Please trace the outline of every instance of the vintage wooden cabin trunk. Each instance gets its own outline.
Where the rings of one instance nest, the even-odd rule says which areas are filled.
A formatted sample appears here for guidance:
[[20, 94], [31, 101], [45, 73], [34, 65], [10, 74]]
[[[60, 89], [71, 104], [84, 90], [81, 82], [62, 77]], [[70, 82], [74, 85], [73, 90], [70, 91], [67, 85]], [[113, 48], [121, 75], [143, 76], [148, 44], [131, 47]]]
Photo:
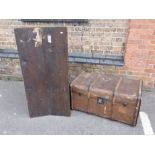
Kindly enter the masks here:
[[102, 73], [81, 73], [71, 84], [71, 97], [72, 109], [83, 111], [103, 117], [129, 124], [135, 126], [137, 122], [138, 115], [140, 107], [141, 99], [141, 85], [142, 85], [141, 81], [137, 80], [133, 80], [124, 78], [118, 76], [106, 75]]
[[25, 88], [28, 104], [29, 113], [31, 117], [37, 116], [48, 115], [50, 114], [55, 115], [61, 115], [70, 116], [70, 99], [69, 95], [68, 72], [68, 65], [67, 32], [66, 28], [56, 27], [51, 28], [45, 27], [43, 28], [21, 28], [15, 29], [15, 34], [16, 38], [17, 46], [19, 53], [20, 62], [23, 75]]

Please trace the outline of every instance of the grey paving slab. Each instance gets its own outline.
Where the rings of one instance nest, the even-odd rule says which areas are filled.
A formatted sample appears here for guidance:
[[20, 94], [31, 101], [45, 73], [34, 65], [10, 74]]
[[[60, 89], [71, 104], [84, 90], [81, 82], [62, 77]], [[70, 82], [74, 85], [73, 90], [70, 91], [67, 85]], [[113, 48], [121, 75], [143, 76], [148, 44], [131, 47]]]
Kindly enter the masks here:
[[[29, 118], [26, 99], [23, 82], [7, 81], [0, 81], [0, 134], [18, 134], [16, 135], [23, 134], [28, 134], [32, 135], [37, 134], [41, 134], [45, 135], [45, 134], [72, 135], [100, 135], [104, 134], [111, 135], [125, 135], [123, 134], [132, 135], [139, 135], [144, 134], [142, 124], [140, 118], [138, 120], [137, 127], [132, 127], [125, 124], [113, 121], [85, 113], [74, 111], [71, 112], [71, 117], [53, 116], [46, 116], [34, 118]], [[155, 90], [151, 92], [143, 92], [143, 97], [141, 110], [147, 113], [150, 119], [153, 129], [155, 129], [155, 102], [154, 104], [155, 98]]]
[[149, 120], [150, 118], [151, 124], [154, 132], [155, 134], [155, 89], [151, 91], [144, 91], [142, 97], [142, 104], [141, 111], [143, 111], [148, 114]]

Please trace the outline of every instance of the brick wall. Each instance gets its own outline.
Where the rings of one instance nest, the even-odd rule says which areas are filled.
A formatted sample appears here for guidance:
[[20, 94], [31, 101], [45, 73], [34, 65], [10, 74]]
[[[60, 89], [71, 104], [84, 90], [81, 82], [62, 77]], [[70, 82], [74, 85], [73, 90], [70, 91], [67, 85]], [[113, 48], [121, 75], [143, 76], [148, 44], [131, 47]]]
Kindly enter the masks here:
[[18, 20], [0, 20], [0, 48], [12, 48], [16, 49], [16, 46], [14, 32], [14, 28], [21, 27], [45, 26], [66, 26], [68, 29], [68, 44], [69, 52], [79, 51], [86, 52], [92, 52], [94, 51], [106, 54], [116, 54], [123, 55], [124, 50], [125, 46], [128, 29], [128, 20], [105, 20], [103, 19], [97, 20], [91, 19], [93, 20], [88, 20], [88, 23], [35, 23], [23, 23], [22, 21]]
[[[124, 67], [101, 65], [84, 64], [74, 63], [70, 63], [69, 71], [71, 79], [75, 78], [82, 70], [90, 72], [90, 71], [103, 72], [111, 74], [117, 74], [125, 76], [129, 78], [138, 79], [142, 79], [144, 82], [144, 86], [151, 88], [155, 87], [155, 20], [89, 20], [89, 22], [84, 24], [48, 24], [34, 23], [33, 25], [28, 23], [24, 24], [20, 21], [16, 20], [0, 20], [0, 48], [16, 48], [13, 29], [16, 27], [45, 26], [68, 26], [68, 34], [69, 52], [76, 52], [80, 51], [85, 52], [97, 52], [107, 54], [124, 55]], [[0, 74], [6, 75], [5, 74], [21, 76], [21, 73], [18, 60], [0, 58]]]
[[[97, 52], [104, 55], [108, 54], [115, 55], [120, 55], [120, 56], [124, 55], [126, 40], [128, 32], [128, 20], [112, 20], [98, 19], [100, 20], [94, 19], [88, 20], [88, 23], [79, 23], [81, 24], [75, 23], [23, 23], [22, 21], [18, 20], [12, 20], [8, 19], [10, 20], [0, 20], [0, 48], [5, 49], [5, 48], [16, 49], [16, 46], [14, 32], [14, 28], [24, 27], [55, 26], [66, 26], [68, 30], [68, 46], [69, 52], [93, 52], [91, 53]], [[16, 76], [21, 76], [21, 70], [19, 66], [19, 60], [17, 59], [10, 59], [0, 58], [0, 72], [1, 76], [11, 75]], [[74, 78], [81, 70], [94, 70], [94, 66], [96, 71], [103, 67], [103, 65], [99, 68], [95, 67], [96, 65], [81, 64], [71, 63], [70, 66], [70, 71], [69, 71]]]
[[124, 68], [129, 71], [127, 72], [132, 76], [136, 78], [142, 79], [144, 80], [144, 84], [148, 86], [149, 87], [154, 87], [155, 81], [155, 20], [130, 20], [129, 25], [129, 33], [127, 42], [127, 46], [125, 56], [125, 64]]

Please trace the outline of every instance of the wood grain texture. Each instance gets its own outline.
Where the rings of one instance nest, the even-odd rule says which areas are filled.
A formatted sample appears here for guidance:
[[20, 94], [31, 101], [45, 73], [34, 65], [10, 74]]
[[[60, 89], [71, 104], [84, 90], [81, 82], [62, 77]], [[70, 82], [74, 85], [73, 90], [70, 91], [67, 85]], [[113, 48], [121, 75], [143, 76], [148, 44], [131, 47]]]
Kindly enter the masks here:
[[68, 64], [67, 60], [68, 56], [67, 51], [68, 53], [67, 40], [67, 32], [66, 28], [56, 28], [58, 27], [51, 28], [45, 27], [43, 28], [21, 28], [15, 29], [15, 34], [16, 38], [17, 46], [19, 53], [20, 62], [23, 75], [25, 88], [28, 104], [29, 113], [31, 118], [32, 117], [46, 115], [59, 115], [70, 116], [70, 100], [69, 95], [68, 72]]

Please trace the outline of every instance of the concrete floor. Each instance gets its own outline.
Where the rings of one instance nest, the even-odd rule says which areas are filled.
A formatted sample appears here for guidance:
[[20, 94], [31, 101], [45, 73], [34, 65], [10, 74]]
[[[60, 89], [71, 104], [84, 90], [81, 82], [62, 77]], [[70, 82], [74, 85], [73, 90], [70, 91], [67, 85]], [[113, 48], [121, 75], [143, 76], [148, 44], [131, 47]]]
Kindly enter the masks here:
[[[139, 116], [138, 122], [136, 127], [132, 127], [125, 124], [113, 121], [99, 117], [80, 112], [76, 111], [71, 111], [71, 117], [53, 116], [48, 116], [33, 118], [29, 118], [26, 99], [23, 82], [9, 81], [0, 81], [0, 134], [9, 134], [7, 135], [14, 134], [12, 135], [19, 134], [28, 134], [32, 135], [33, 134], [37, 135], [44, 134], [42, 135], [49, 134], [55, 134], [60, 135], [65, 134], [71, 135], [75, 134], [82, 135], [80, 134], [97, 135], [103, 134], [114, 135], [120, 135], [124, 134], [131, 135], [141, 135], [146, 134], [144, 130], [145, 127], [142, 125], [142, 121]], [[151, 91], [143, 92], [142, 98], [142, 102], [141, 111], [145, 112], [148, 116], [154, 133], [155, 129], [155, 90]]]

